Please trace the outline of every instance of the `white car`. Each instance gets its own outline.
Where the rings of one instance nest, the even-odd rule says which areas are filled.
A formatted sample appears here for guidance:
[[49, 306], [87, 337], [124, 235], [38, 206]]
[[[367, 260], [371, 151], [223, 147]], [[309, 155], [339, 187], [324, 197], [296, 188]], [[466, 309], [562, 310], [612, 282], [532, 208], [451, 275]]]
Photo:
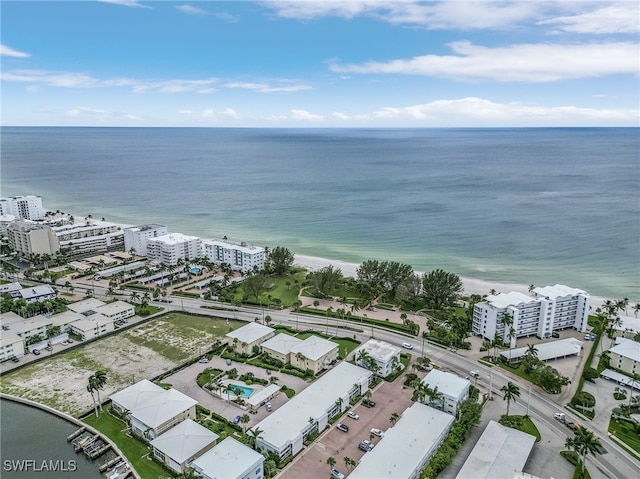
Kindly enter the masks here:
[[347, 416], [355, 420], [357, 420], [359, 419], [359, 415], [356, 413], [352, 411], [349, 411], [347, 414]]
[[372, 428], [371, 431], [372, 434], [379, 437], [383, 437], [384, 436], [384, 432], [381, 430], [376, 428]]
[[413, 349], [413, 347], [410, 343], [406, 342], [403, 342], [402, 345], [403, 348], [408, 349]]

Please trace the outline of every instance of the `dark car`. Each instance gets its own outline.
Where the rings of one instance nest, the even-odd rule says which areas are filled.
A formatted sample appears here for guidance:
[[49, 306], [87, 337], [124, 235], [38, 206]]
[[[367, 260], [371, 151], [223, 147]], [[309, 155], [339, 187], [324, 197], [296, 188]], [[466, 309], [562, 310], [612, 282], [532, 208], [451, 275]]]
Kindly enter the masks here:
[[41, 354], [39, 350], [37, 349], [35, 349], [31, 352], [35, 355], [39, 355]]
[[19, 362], [19, 360], [16, 356], [12, 356], [14, 357], [11, 357], [11, 361], [15, 363]]
[[347, 425], [340, 423], [338, 423], [336, 427], [339, 430], [343, 432], [347, 432], [349, 431], [349, 427]]
[[376, 403], [373, 401], [367, 398], [366, 398], [362, 400], [362, 405], [369, 408], [375, 407]]

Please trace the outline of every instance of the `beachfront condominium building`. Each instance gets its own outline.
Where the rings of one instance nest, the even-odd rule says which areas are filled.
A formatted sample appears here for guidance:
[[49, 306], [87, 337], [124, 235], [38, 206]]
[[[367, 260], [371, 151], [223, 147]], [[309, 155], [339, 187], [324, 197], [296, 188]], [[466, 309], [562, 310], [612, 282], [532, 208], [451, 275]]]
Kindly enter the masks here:
[[369, 358], [371, 358], [376, 362], [377, 368], [377, 374], [385, 378], [396, 371], [401, 364], [400, 359], [401, 349], [398, 347], [383, 341], [371, 339], [357, 349], [354, 353], [355, 360], [358, 365], [369, 369]]
[[349, 479], [395, 479], [399, 478], [414, 479], [420, 478], [420, 473], [446, 437], [454, 421], [454, 417], [450, 415], [419, 403], [415, 403], [405, 410], [395, 425], [387, 430], [383, 437], [374, 449], [364, 455], [359, 462], [357, 467], [349, 475]]
[[29, 196], [4, 197], [0, 199], [0, 215], [12, 215], [18, 218], [23, 218], [29, 220], [43, 220], [45, 216], [45, 211], [42, 204], [42, 198], [39, 196], [27, 195]]
[[[497, 335], [503, 342], [514, 346], [517, 338], [535, 335], [540, 338], [549, 338], [554, 331], [569, 328], [573, 328], [581, 332], [586, 331], [589, 308], [589, 295], [581, 290], [562, 285], [557, 285], [533, 289], [531, 296], [516, 292], [503, 293], [487, 296], [485, 300], [474, 305], [473, 322], [473, 334], [492, 341]], [[504, 317], [512, 318], [512, 326], [505, 327]], [[515, 334], [510, 334], [512, 328]]]
[[610, 366], [630, 375], [640, 374], [640, 343], [632, 340], [620, 337], [616, 339], [616, 345], [609, 350], [610, 360], [609, 362]]
[[73, 256], [96, 252], [103, 252], [122, 249], [124, 245], [124, 236], [121, 227], [117, 224], [101, 221], [88, 220], [84, 222], [55, 226], [52, 229], [58, 238], [61, 248], [65, 248], [68, 252], [68, 254]]
[[322, 432], [329, 424], [330, 419], [350, 407], [350, 400], [362, 395], [368, 388], [372, 373], [366, 369], [343, 361], [301, 392], [297, 394], [287, 402], [256, 425], [254, 429], [264, 431], [256, 440], [256, 448], [259, 452], [270, 451], [276, 454], [282, 459], [294, 456], [304, 448], [304, 442], [307, 437], [317, 432]]
[[201, 239], [197, 237], [184, 235], [179, 233], [173, 233], [165, 235], [147, 239], [147, 256], [149, 260], [168, 265], [177, 265], [179, 258], [185, 261], [194, 260], [200, 257], [202, 253], [202, 244]]
[[44, 254], [52, 255], [56, 253], [60, 250], [60, 245], [59, 240], [55, 233], [49, 226], [22, 219], [18, 219], [9, 224], [7, 228], [7, 235], [10, 248], [20, 256], [27, 258], [31, 255]]
[[238, 244], [221, 240], [203, 240], [204, 255], [215, 265], [227, 264], [234, 270], [244, 272], [256, 270], [260, 271], [264, 269], [265, 257], [265, 249], [260, 247], [243, 243]]
[[133, 249], [139, 256], [147, 256], [147, 240], [169, 234], [168, 228], [165, 226], [154, 224], [150, 224], [146, 225], [130, 227], [123, 230], [124, 234], [124, 248], [127, 253]]

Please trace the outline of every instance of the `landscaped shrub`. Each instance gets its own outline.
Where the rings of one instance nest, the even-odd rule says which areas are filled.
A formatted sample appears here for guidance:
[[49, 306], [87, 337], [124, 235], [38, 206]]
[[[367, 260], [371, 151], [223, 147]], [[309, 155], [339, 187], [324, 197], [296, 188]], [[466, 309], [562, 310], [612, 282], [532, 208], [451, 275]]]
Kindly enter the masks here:
[[586, 367], [583, 372], [583, 378], [588, 381], [593, 382], [599, 377], [598, 371], [595, 369], [590, 367]]
[[595, 397], [591, 394], [585, 391], [581, 391], [575, 395], [571, 402], [572, 405], [576, 405], [590, 408], [594, 407], [596, 403]]
[[198, 404], [196, 404], [196, 412], [203, 415], [208, 416], [211, 412], [210, 410]]

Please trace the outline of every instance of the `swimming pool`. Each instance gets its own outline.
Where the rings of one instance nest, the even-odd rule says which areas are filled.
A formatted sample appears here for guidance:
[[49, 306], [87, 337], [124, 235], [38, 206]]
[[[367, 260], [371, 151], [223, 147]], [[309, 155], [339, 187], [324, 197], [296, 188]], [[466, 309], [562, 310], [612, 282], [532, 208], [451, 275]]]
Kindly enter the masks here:
[[239, 395], [244, 398], [248, 398], [254, 393], [254, 389], [244, 386], [229, 383], [231, 384], [228, 385], [232, 388], [230, 394], [233, 395], [235, 394], [234, 391], [236, 388], [241, 390], [243, 392]]
[[191, 267], [190, 270], [191, 274], [200, 274], [201, 270], [201, 268], [197, 267]]

